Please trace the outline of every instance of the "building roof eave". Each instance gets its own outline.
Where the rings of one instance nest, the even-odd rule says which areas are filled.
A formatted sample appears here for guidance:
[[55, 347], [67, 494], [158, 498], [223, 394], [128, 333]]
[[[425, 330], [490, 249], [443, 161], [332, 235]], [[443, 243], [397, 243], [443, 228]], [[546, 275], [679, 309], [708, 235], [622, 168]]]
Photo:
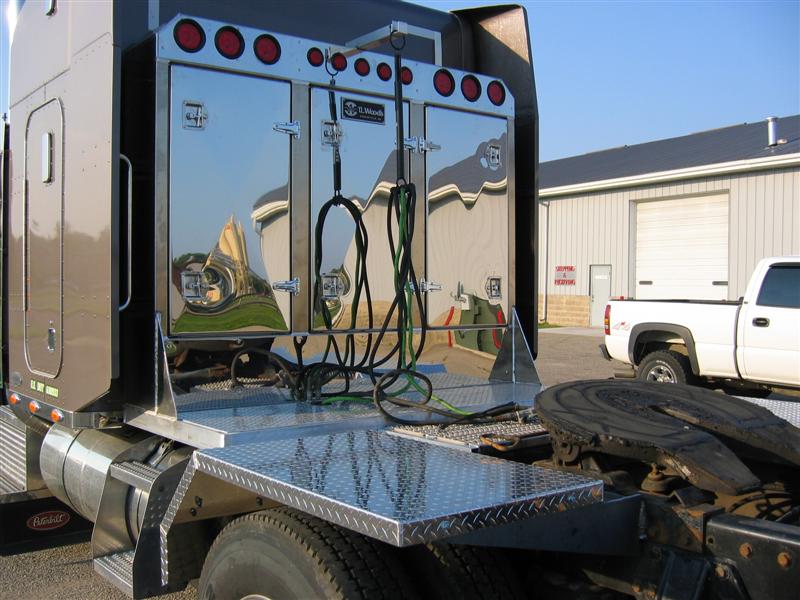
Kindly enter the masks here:
[[753, 171], [766, 170], [800, 165], [800, 152], [772, 157], [764, 157], [697, 166], [687, 168], [641, 174], [632, 176], [586, 182], [540, 189], [539, 194], [540, 200], [560, 196], [581, 194], [606, 190], [659, 183], [670, 181]]

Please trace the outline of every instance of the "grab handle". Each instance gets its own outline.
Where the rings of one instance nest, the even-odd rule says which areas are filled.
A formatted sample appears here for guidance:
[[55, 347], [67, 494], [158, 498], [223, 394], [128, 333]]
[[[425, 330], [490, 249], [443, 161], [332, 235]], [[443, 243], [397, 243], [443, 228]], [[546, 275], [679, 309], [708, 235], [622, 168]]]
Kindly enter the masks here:
[[124, 303], [119, 306], [119, 311], [124, 311], [129, 305], [131, 301], [132, 291], [132, 214], [133, 204], [132, 200], [133, 176], [133, 168], [130, 160], [124, 154], [120, 153], [120, 159], [125, 162], [128, 168], [127, 195], [128, 210], [127, 211], [127, 297]]

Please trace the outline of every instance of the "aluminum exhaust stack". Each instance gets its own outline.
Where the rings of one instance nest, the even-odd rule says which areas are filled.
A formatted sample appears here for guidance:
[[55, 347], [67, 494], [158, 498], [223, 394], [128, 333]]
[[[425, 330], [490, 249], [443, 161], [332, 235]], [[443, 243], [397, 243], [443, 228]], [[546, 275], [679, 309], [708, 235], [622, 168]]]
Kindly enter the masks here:
[[778, 144], [777, 131], [777, 117], [772, 116], [767, 118], [768, 140], [768, 146], [773, 147]]

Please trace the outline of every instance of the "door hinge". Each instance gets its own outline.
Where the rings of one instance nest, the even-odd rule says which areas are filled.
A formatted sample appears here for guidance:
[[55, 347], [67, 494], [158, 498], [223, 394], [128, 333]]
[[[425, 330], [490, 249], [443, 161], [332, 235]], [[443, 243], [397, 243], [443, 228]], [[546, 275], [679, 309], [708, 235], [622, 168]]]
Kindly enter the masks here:
[[442, 286], [440, 283], [424, 280], [426, 279], [421, 279], [419, 283], [419, 288], [422, 293], [428, 293], [442, 290]]
[[273, 290], [278, 291], [288, 292], [296, 296], [299, 292], [300, 286], [300, 282], [299, 278], [295, 278], [287, 281], [276, 281], [272, 283]]
[[293, 121], [289, 122], [277, 122], [273, 124], [273, 130], [277, 132], [286, 134], [291, 136], [296, 139], [300, 138], [301, 131], [301, 127], [299, 121]]
[[414, 136], [403, 139], [404, 148], [413, 152], [422, 153], [441, 150], [441, 146], [429, 141], [422, 137]]

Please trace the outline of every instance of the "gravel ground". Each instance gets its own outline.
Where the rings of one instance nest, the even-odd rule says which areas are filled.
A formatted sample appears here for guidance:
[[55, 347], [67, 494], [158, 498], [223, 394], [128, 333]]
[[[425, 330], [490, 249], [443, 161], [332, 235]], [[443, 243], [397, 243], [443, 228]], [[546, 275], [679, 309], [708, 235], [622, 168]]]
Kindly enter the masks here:
[[[86, 600], [123, 600], [127, 597], [93, 571], [90, 544], [83, 543], [63, 547], [10, 556], [0, 556], [0, 599], [18, 600], [29, 599]], [[598, 346], [602, 341], [602, 335], [597, 331], [585, 330], [560, 333], [556, 330], [549, 330], [539, 336], [539, 357], [536, 362], [542, 381], [547, 385], [583, 379], [612, 377], [614, 366], [599, 355]], [[196, 597], [196, 590], [190, 586], [187, 590], [162, 597], [171, 600], [188, 600]]]

